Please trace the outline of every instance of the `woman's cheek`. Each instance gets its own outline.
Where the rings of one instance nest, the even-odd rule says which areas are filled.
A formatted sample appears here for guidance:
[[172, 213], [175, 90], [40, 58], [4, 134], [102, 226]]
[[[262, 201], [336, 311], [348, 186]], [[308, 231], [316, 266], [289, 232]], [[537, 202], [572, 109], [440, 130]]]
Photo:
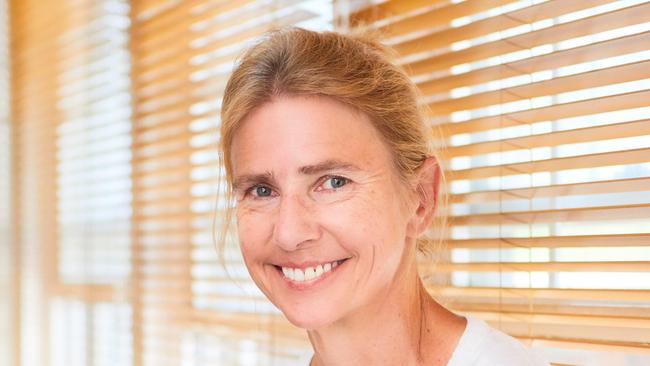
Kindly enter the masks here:
[[339, 202], [333, 205], [328, 205], [322, 208], [319, 216], [321, 226], [339, 238], [340, 244], [356, 252], [371, 241], [376, 240], [374, 238], [381, 228], [381, 224], [377, 223], [375, 215], [376, 209], [369, 200], [364, 199], [360, 196], [355, 198]]
[[258, 212], [246, 210], [239, 211], [238, 209], [237, 216], [238, 235], [241, 248], [244, 255], [252, 254], [255, 248], [261, 248], [265, 247], [263, 242], [264, 238], [269, 237], [264, 233], [268, 230], [269, 220], [264, 218]]

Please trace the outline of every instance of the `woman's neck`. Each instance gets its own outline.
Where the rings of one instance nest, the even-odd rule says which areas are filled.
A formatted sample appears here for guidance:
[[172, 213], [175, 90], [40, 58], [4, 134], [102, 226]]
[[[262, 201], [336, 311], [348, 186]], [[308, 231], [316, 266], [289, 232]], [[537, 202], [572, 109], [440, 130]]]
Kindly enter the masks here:
[[[307, 331], [315, 353], [310, 366], [367, 365], [428, 365], [446, 365], [465, 327], [465, 319], [452, 313], [433, 300], [424, 287], [417, 273], [417, 265], [414, 260], [399, 279], [395, 279], [394, 283], [373, 302], [334, 324], [322, 329]], [[412, 284], [407, 287], [400, 284]]]

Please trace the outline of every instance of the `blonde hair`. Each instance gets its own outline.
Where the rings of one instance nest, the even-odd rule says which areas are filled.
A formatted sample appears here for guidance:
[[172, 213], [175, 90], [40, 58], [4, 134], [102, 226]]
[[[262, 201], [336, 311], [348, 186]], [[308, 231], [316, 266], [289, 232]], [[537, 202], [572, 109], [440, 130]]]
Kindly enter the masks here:
[[[418, 91], [406, 73], [392, 61], [395, 55], [391, 49], [381, 44], [371, 34], [347, 35], [334, 32], [318, 32], [293, 27], [268, 32], [260, 41], [247, 50], [234, 70], [225, 89], [221, 111], [221, 162], [226, 170], [227, 187], [222, 187], [228, 202], [232, 202], [232, 186], [231, 145], [233, 137], [242, 121], [256, 108], [281, 96], [324, 96], [332, 98], [366, 114], [383, 137], [391, 151], [396, 169], [405, 183], [409, 183], [425, 159], [434, 155], [430, 128], [425, 124], [424, 113], [418, 106]], [[433, 240], [417, 240], [419, 252], [432, 253]], [[227, 228], [222, 228], [220, 243], [223, 247]], [[226, 213], [226, 226], [233, 215], [229, 208]]]

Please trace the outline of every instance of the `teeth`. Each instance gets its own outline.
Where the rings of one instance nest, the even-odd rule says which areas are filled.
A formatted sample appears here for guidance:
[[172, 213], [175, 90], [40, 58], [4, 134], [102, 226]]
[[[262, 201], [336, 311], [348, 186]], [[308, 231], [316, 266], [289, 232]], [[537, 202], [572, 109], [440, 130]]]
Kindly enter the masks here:
[[304, 273], [299, 269], [294, 269], [294, 280], [297, 281], [301, 282], [305, 280]]
[[305, 280], [310, 280], [316, 277], [315, 270], [311, 267], [309, 267], [305, 269]]
[[333, 262], [327, 263], [322, 265], [318, 265], [314, 267], [307, 267], [304, 271], [300, 269], [296, 268], [282, 267], [282, 271], [285, 277], [291, 280], [298, 282], [308, 281], [319, 277], [325, 273], [330, 271], [338, 266], [338, 260]]
[[291, 278], [293, 277], [293, 273], [289, 274], [290, 271], [293, 272], [293, 269], [285, 267], [282, 267], [283, 274], [287, 277]]

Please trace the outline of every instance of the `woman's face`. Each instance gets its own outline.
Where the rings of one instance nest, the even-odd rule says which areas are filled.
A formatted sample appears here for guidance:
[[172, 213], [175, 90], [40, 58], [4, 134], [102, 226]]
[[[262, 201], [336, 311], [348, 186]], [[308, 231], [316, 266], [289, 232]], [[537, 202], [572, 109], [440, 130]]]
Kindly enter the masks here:
[[412, 211], [406, 203], [403, 188], [393, 164], [389, 150], [367, 116], [327, 97], [281, 97], [256, 109], [243, 122], [233, 139], [231, 154], [234, 188], [237, 201], [237, 221], [240, 245], [247, 268], [256, 284], [293, 324], [306, 329], [317, 329], [334, 323], [363, 310], [364, 305], [383, 301], [387, 290], [399, 274], [406, 255], [414, 244], [410, 234]]

